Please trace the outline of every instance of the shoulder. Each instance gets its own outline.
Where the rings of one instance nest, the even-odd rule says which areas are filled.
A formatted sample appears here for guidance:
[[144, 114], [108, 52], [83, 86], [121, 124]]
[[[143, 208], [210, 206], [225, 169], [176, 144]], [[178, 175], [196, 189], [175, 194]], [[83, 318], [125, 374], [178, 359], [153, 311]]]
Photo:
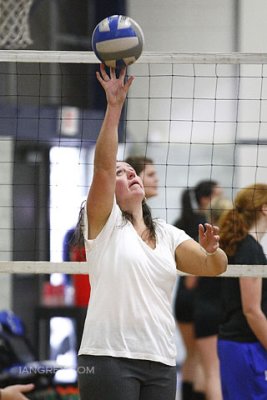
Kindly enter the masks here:
[[240, 242], [240, 244], [239, 249], [244, 251], [249, 252], [252, 250], [256, 251], [260, 251], [262, 250], [262, 246], [261, 245], [254, 237], [249, 234]]
[[[105, 224], [100, 232], [97, 237], [93, 241], [106, 235], [106, 236], [110, 235], [114, 227], [119, 226], [123, 226], [123, 218], [122, 213], [119, 207], [116, 202], [115, 198], [114, 196], [114, 200], [112, 209], [110, 214]], [[88, 241], [88, 233], [90, 224], [90, 220], [88, 220], [88, 216], [86, 210], [86, 206], [83, 211], [83, 234], [86, 241]]]
[[236, 253], [235, 257], [234, 255], [235, 263], [244, 264], [266, 264], [266, 259], [263, 248], [259, 242], [250, 235], [248, 235], [240, 242], [236, 252]]

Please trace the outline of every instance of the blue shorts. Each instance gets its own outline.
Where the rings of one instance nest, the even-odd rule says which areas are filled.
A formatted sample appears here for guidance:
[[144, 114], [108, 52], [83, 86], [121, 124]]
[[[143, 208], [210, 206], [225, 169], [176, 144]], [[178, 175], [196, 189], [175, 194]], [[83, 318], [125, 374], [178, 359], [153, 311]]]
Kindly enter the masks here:
[[267, 400], [267, 352], [259, 342], [249, 343], [243, 343], [218, 339], [218, 352], [220, 363], [220, 369], [223, 398], [225, 400]]

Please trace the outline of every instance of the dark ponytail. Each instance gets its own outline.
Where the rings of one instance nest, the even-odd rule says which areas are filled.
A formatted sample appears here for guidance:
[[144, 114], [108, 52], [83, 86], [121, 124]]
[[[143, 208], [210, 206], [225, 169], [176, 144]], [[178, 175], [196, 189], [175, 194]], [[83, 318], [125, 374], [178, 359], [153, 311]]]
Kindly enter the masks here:
[[205, 180], [200, 182], [193, 188], [188, 188], [184, 190], [182, 194], [181, 205], [181, 215], [179, 219], [174, 222], [175, 226], [183, 230], [190, 236], [196, 240], [198, 240], [198, 225], [206, 222], [206, 216], [199, 211], [199, 207], [202, 197], [211, 197], [214, 189], [218, 184], [216, 181], [209, 180]]

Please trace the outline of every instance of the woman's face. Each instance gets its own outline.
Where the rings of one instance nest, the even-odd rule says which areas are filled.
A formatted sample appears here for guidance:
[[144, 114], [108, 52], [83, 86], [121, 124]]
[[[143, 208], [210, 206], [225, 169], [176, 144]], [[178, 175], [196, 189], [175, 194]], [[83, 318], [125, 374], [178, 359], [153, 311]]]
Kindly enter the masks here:
[[213, 187], [213, 188], [210, 196], [203, 196], [200, 198], [199, 209], [200, 210], [209, 210], [211, 207], [211, 202], [218, 197], [222, 196], [223, 192], [223, 189], [219, 186], [217, 185]]
[[212, 191], [211, 200], [212, 200], [223, 195], [223, 189], [219, 186], [218, 185], [214, 187]]
[[116, 187], [115, 191], [116, 197], [117, 202], [121, 209], [127, 211], [129, 204], [134, 202], [141, 203], [145, 196], [144, 188], [142, 180], [136, 173], [134, 169], [128, 164], [124, 162], [117, 162], [116, 169]]
[[143, 171], [141, 171], [140, 176], [143, 182], [145, 193], [146, 198], [150, 198], [156, 196], [158, 193], [158, 178], [156, 169], [154, 165], [152, 164], [145, 164]]

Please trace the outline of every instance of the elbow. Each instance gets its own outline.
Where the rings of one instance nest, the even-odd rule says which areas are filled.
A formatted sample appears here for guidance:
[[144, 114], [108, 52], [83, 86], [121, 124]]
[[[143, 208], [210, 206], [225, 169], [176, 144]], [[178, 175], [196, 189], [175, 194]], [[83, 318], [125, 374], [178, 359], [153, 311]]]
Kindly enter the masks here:
[[228, 264], [228, 260], [227, 256], [223, 250], [219, 249], [221, 259], [219, 275], [227, 271]]
[[227, 271], [227, 267], [228, 265], [227, 261], [223, 263], [222, 263], [218, 269], [218, 270], [216, 275], [220, 275], [226, 272]]
[[209, 272], [211, 273], [204, 274], [209, 277], [214, 277], [222, 275], [225, 271], [226, 273], [227, 268], [225, 267], [220, 266], [219, 268], [215, 268], [211, 271]]
[[217, 276], [222, 274], [227, 271], [228, 261], [226, 254], [220, 249], [217, 250], [219, 250], [215, 256], [214, 254], [214, 258], [212, 261], [213, 256], [207, 256], [207, 263], [208, 263], [210, 267], [209, 269], [211, 273], [210, 277], [211, 276]]
[[249, 305], [249, 303], [247, 306], [243, 306], [243, 312], [245, 317], [248, 322], [251, 321], [252, 321], [257, 318], [258, 319], [261, 315], [262, 317], [262, 312], [261, 308], [257, 307], [252, 306], [254, 305]]
[[222, 264], [221, 271], [218, 273], [221, 274], [227, 271], [228, 264], [228, 260], [226, 256], [225, 257], [224, 262]]

